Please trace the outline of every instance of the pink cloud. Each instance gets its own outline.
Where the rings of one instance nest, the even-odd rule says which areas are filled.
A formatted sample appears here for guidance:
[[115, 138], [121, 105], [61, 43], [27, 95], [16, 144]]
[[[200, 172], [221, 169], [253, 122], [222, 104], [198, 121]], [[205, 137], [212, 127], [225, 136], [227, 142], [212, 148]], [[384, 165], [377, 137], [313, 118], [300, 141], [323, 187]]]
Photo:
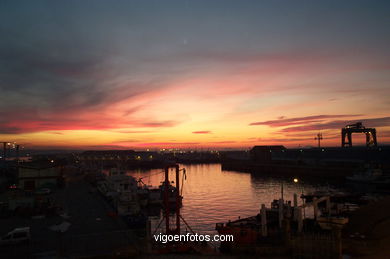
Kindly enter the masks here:
[[[155, 128], [172, 127], [179, 124], [179, 121], [168, 120], [164, 121], [142, 120], [123, 120], [106, 116], [100, 118], [95, 118], [91, 116], [90, 118], [86, 117], [85, 119], [82, 118], [76, 119], [64, 117], [60, 120], [52, 119], [53, 120], [40, 119], [12, 120], [12, 121], [0, 123], [0, 133], [5, 133], [9, 134], [34, 132], [56, 130], [109, 130], [117, 128], [126, 128], [130, 127], [139, 128]], [[139, 131], [132, 133], [140, 133]]]
[[191, 133], [196, 134], [211, 134], [211, 131], [194, 131]]
[[155, 131], [151, 131], [137, 130], [112, 130], [112, 132], [114, 132], [126, 134], [137, 134], [148, 133], [152, 133]]

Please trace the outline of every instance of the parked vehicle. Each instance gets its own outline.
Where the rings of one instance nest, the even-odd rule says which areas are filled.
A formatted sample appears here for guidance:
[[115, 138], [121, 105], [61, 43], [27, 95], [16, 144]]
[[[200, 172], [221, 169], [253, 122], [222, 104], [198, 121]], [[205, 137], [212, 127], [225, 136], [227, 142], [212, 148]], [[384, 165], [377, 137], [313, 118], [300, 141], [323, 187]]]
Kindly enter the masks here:
[[16, 228], [4, 236], [0, 238], [0, 245], [10, 245], [14, 244], [27, 243], [29, 242], [31, 238], [30, 233], [30, 227], [25, 227], [21, 228]]

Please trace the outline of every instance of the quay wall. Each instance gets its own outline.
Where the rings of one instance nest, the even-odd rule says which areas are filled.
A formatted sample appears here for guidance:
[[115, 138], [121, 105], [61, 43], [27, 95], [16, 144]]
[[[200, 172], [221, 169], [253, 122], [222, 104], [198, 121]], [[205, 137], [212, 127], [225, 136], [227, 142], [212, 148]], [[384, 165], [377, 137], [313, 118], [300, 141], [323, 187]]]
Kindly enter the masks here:
[[300, 177], [304, 176], [306, 178], [323, 178], [336, 180], [340, 181], [344, 181], [345, 177], [353, 174], [359, 166], [344, 166], [336, 167], [309, 165], [280, 164], [274, 163], [262, 163], [250, 161], [235, 161], [231, 160], [229, 161], [224, 161], [220, 164], [222, 165], [222, 170], [249, 172], [255, 174], [259, 174], [273, 176], [283, 176]]

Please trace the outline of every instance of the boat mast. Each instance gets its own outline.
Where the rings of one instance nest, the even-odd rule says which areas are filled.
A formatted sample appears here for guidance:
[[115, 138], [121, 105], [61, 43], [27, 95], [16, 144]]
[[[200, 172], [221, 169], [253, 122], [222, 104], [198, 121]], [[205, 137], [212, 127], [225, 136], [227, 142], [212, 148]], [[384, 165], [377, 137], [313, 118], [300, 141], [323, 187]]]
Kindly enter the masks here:
[[[176, 165], [166, 166], [165, 169], [164, 194], [164, 206], [166, 229], [166, 234], [180, 234], [180, 205], [181, 201], [180, 192], [179, 165], [175, 164]], [[170, 204], [169, 200], [171, 191], [169, 177], [169, 169], [171, 168], [175, 168], [176, 174], [176, 184], [175, 182], [176, 190], [176, 200], [175, 204], [176, 224], [176, 228], [174, 229], [170, 229]]]

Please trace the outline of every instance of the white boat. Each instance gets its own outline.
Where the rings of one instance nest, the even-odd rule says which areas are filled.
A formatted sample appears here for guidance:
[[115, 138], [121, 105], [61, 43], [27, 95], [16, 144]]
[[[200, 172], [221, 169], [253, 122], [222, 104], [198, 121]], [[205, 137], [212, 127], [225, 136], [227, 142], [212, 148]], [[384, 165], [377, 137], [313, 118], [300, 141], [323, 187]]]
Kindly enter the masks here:
[[137, 215], [140, 211], [140, 202], [138, 196], [138, 182], [134, 177], [127, 175], [125, 171], [118, 170], [117, 168], [112, 168], [114, 169], [110, 169], [106, 178], [104, 182], [99, 182], [98, 189], [101, 190], [106, 190], [105, 195], [108, 198], [112, 201], [116, 209], [119, 216], [126, 216]]
[[135, 192], [137, 191], [138, 182], [137, 181], [134, 177], [127, 175], [126, 172], [115, 169], [111, 169], [108, 174], [106, 178], [107, 188], [111, 191], [115, 191], [119, 193], [128, 191]]

